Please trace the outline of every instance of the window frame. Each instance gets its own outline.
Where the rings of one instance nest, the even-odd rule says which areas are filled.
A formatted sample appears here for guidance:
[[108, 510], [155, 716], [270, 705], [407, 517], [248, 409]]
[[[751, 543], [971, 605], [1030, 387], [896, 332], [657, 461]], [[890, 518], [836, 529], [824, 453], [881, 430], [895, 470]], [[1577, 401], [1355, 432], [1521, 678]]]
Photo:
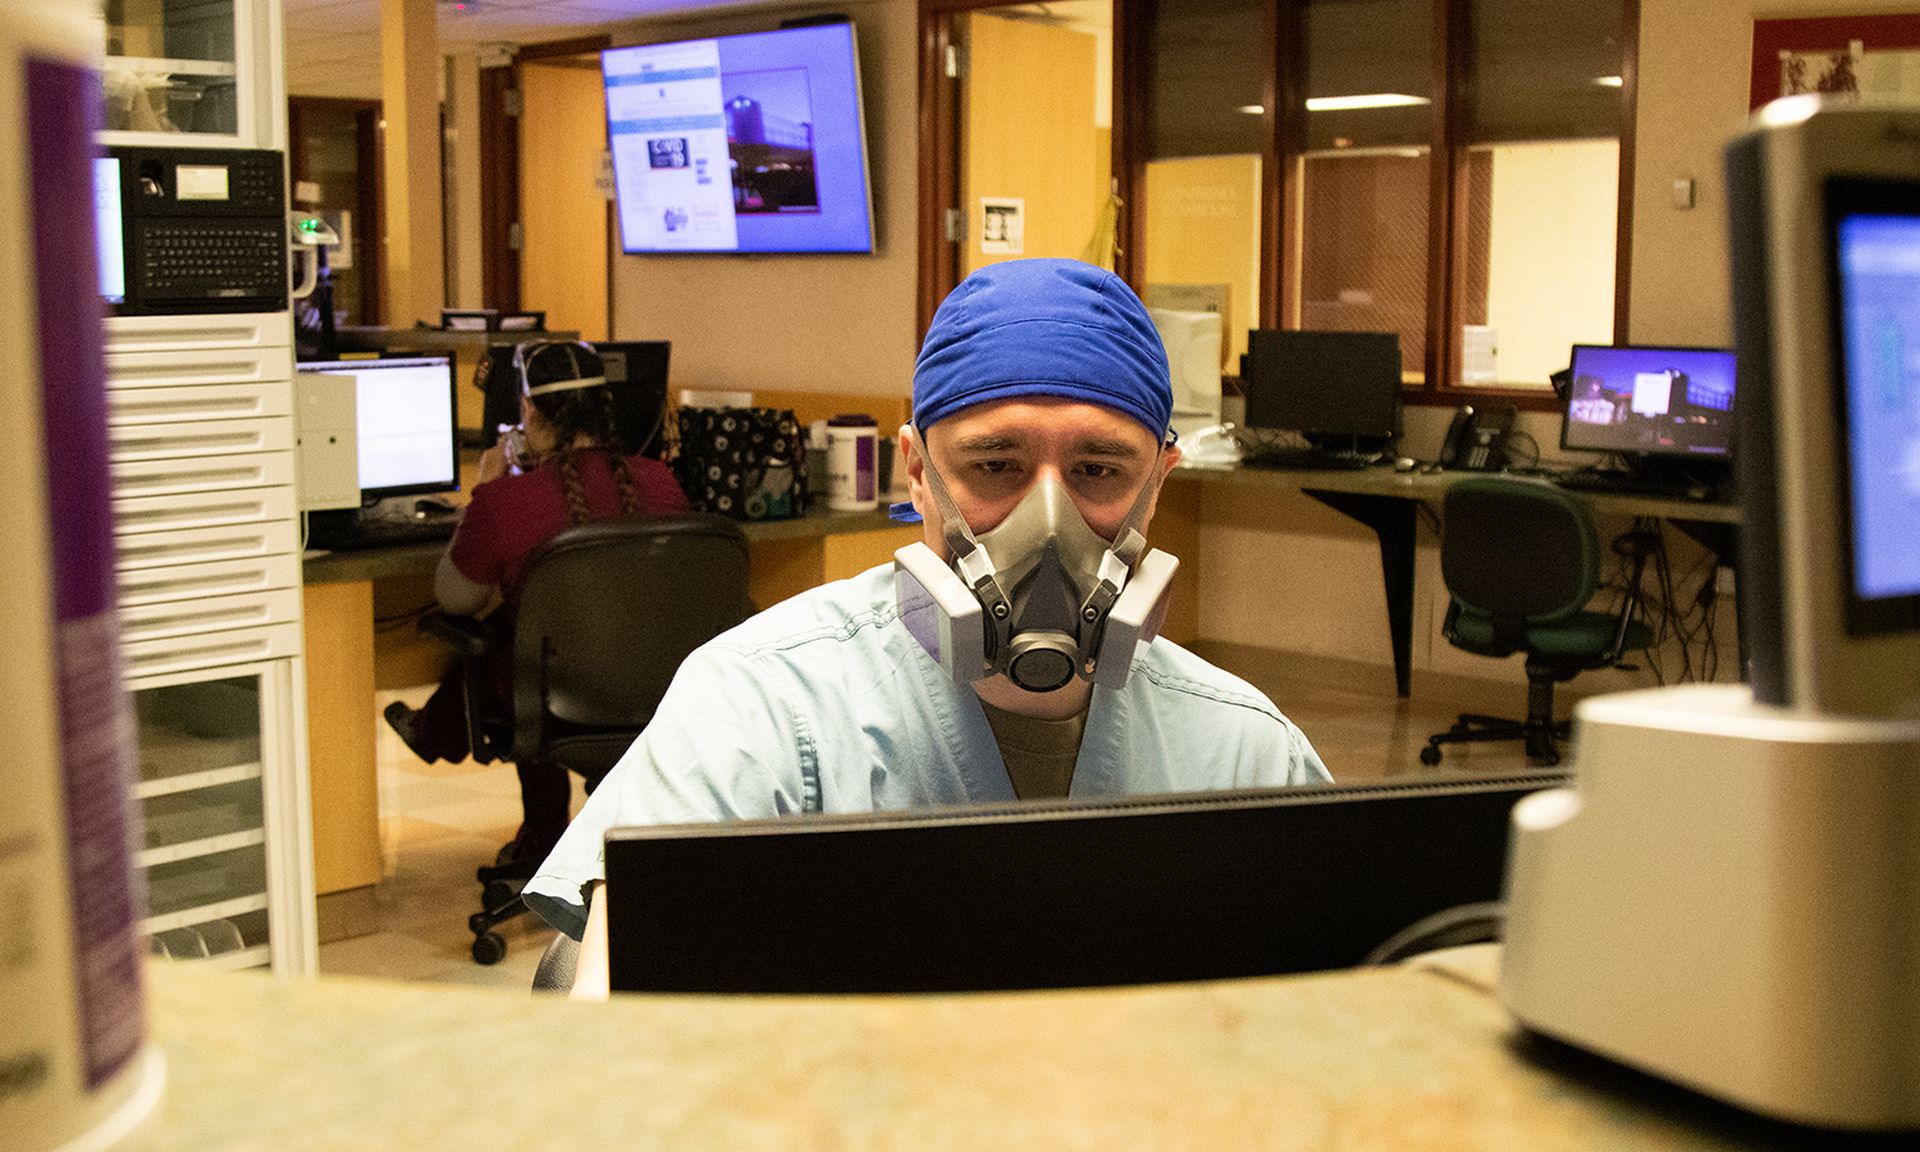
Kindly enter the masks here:
[[[1429, 149], [1427, 346], [1423, 382], [1403, 387], [1403, 403], [1454, 406], [1471, 397], [1498, 398], [1530, 410], [1557, 410], [1559, 400], [1547, 389], [1457, 384], [1466, 271], [1468, 114], [1473, 102], [1472, 0], [1432, 0], [1431, 140]], [[1306, 139], [1304, 101], [1306, 0], [1264, 0], [1264, 29], [1271, 51], [1265, 59], [1262, 168], [1260, 325], [1271, 327], [1299, 327], [1301, 159]], [[1008, 0], [920, 0], [919, 201], [919, 324], [923, 334], [939, 302], [957, 281], [958, 246], [945, 238], [946, 210], [956, 207], [956, 88], [945, 74], [948, 17], [958, 12], [1005, 5]], [[1151, 82], [1156, 61], [1151, 36], [1156, 0], [1113, 0], [1114, 100], [1111, 168], [1121, 200], [1116, 268], [1137, 290], [1144, 290], [1145, 197]], [[1622, 0], [1618, 199], [1615, 257], [1613, 341], [1624, 344], [1629, 332], [1639, 0]]]

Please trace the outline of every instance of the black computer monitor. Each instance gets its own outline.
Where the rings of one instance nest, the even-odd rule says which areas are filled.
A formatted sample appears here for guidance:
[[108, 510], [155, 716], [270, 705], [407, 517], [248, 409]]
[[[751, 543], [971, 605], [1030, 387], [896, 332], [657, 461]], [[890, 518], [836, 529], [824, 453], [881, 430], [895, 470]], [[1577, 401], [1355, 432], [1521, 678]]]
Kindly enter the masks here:
[[1339, 447], [1388, 441], [1398, 434], [1401, 363], [1398, 334], [1388, 333], [1252, 329], [1244, 378], [1246, 426], [1299, 432], [1314, 442]]
[[300, 372], [351, 376], [355, 382], [356, 438], [358, 480], [363, 504], [370, 504], [386, 497], [456, 491], [459, 487], [458, 448], [454, 367], [446, 356], [300, 363]]
[[1424, 779], [1417, 783], [1158, 796], [1103, 803], [1045, 802], [934, 812], [816, 817], [611, 830], [606, 841], [610, 982], [615, 990], [698, 992], [909, 992], [1095, 986], [1255, 976], [1353, 966], [1396, 934], [1439, 912], [1501, 897], [1511, 807], [1525, 793], [1566, 782], [1563, 773], [1530, 773], [1504, 777]]
[[[671, 344], [667, 341], [607, 341], [590, 345], [601, 355], [614, 397], [616, 436], [624, 454], [661, 458], [665, 450], [664, 419], [667, 403], [667, 386]], [[492, 447], [502, 426], [514, 426], [520, 422], [519, 398], [521, 385], [513, 365], [513, 346], [496, 345], [489, 349], [482, 384], [485, 393], [481, 432], [481, 447]]]
[[1733, 449], [1736, 358], [1730, 350], [1709, 348], [1575, 345], [1565, 399], [1562, 448], [1661, 458], [1726, 461]]

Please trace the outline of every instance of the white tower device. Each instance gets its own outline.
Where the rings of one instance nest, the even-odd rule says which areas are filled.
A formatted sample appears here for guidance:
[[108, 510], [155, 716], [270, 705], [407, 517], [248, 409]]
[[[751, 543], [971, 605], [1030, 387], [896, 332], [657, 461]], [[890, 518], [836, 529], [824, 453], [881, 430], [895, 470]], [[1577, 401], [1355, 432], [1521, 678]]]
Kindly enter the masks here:
[[1219, 423], [1221, 413], [1223, 338], [1222, 318], [1219, 313], [1152, 308], [1148, 312], [1161, 336], [1167, 354], [1172, 381], [1175, 429], [1184, 440], [1203, 427]]
[[1825, 104], [1810, 96], [1770, 104], [1727, 152], [1741, 417], [1736, 451], [1745, 506], [1740, 597], [1752, 686], [1696, 686], [1595, 698], [1580, 705], [1575, 787], [1532, 795], [1516, 807], [1501, 997], [1523, 1025], [1764, 1115], [1854, 1131], [1920, 1129], [1920, 380], [1920, 108]]

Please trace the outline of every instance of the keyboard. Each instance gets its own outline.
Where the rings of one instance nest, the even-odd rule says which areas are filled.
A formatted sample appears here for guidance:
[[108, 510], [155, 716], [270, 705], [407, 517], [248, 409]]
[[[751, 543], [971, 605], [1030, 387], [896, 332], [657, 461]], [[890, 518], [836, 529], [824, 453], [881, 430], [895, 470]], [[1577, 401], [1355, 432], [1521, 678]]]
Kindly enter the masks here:
[[1241, 461], [1242, 466], [1261, 469], [1296, 470], [1356, 471], [1368, 468], [1380, 460], [1379, 453], [1346, 452], [1315, 449], [1261, 449], [1244, 454]]
[[363, 517], [341, 522], [312, 522], [307, 547], [326, 551], [352, 551], [450, 539], [461, 520], [458, 515], [438, 515], [426, 518], [385, 518]]
[[1558, 486], [1577, 491], [1639, 495], [1678, 500], [1703, 500], [1711, 498], [1713, 491], [1710, 485], [1681, 483], [1668, 479], [1652, 479], [1627, 472], [1607, 470], [1575, 469], [1551, 474], [1549, 478]]

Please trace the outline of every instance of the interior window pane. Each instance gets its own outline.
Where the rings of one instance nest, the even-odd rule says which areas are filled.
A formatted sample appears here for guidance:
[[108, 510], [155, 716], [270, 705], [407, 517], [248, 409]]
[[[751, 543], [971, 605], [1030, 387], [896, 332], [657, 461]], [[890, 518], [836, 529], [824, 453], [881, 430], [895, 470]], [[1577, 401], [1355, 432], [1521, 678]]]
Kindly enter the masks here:
[[1612, 343], [1619, 150], [1617, 138], [1506, 143], [1475, 147], [1469, 152], [1470, 180], [1461, 365], [1462, 385], [1550, 388], [1550, 374], [1567, 366], [1573, 343]]
[[1362, 152], [1347, 150], [1310, 154], [1302, 160], [1300, 328], [1312, 330], [1395, 332], [1399, 334], [1404, 381], [1414, 384], [1424, 380], [1427, 326], [1429, 154], [1424, 148]]
[[1148, 159], [1144, 192], [1146, 295], [1149, 306], [1185, 311], [1218, 309], [1222, 314], [1222, 362], [1230, 371], [1246, 348], [1248, 330], [1258, 324], [1262, 233], [1261, 190], [1264, 157], [1270, 147], [1262, 97], [1266, 63], [1273, 53], [1265, 46], [1267, 22], [1264, 0], [1165, 0], [1155, 6], [1148, 34], [1153, 53], [1149, 88]]
[[1469, 117], [1471, 138], [1477, 142], [1580, 138], [1618, 137], [1622, 119], [1622, 0], [1586, 0], [1572, 5], [1562, 0], [1475, 0], [1471, 7], [1473, 94]]
[[1262, 104], [1266, 63], [1272, 54], [1265, 49], [1266, 21], [1264, 0], [1162, 0], [1154, 8], [1147, 35], [1153, 54], [1149, 95], [1148, 154], [1151, 159], [1234, 154], [1259, 154], [1264, 150], [1266, 130]]
[[1566, 366], [1574, 342], [1610, 343], [1613, 335], [1622, 91], [1622, 4], [1617, 0], [1575, 5], [1538, 0], [1477, 0], [1472, 9], [1473, 100], [1469, 108], [1465, 222], [1455, 281], [1460, 287], [1459, 384], [1549, 389], [1550, 374]]
[[1304, 11], [1305, 47], [1306, 149], [1310, 150], [1384, 147], [1425, 147], [1431, 143], [1430, 104], [1433, 84], [1431, 54], [1432, 1], [1428, 0], [1308, 0]]

